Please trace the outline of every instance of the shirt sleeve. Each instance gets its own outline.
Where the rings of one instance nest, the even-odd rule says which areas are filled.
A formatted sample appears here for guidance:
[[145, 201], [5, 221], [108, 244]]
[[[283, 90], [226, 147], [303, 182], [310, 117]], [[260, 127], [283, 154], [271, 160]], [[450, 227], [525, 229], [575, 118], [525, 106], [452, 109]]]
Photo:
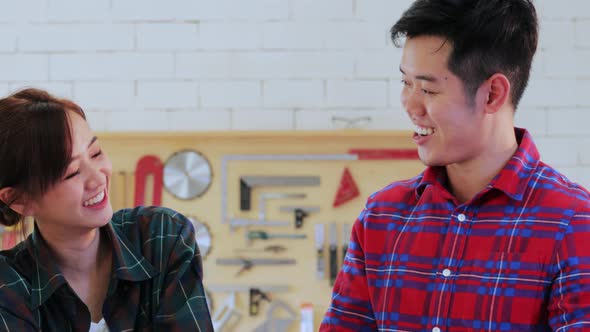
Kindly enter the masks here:
[[[206, 332], [213, 331], [212, 323], [205, 296], [202, 280], [203, 275], [201, 255], [196, 242], [194, 228], [191, 222], [179, 213], [172, 216], [164, 216], [173, 220], [163, 220], [160, 235], [163, 243], [172, 242], [162, 246], [165, 251], [162, 255], [164, 261], [161, 267], [161, 289], [155, 291], [159, 294], [157, 313], [155, 319], [154, 331], [197, 331]], [[181, 224], [180, 232], [176, 231]]]
[[590, 208], [585, 211], [573, 217], [565, 232], [563, 239], [556, 253], [555, 259], [557, 272], [554, 277], [548, 309], [549, 313], [549, 322], [553, 330], [561, 332], [580, 331], [590, 331], [590, 212]]
[[0, 307], [0, 332], [21, 331], [25, 332], [29, 332], [38, 331], [29, 321], [21, 317], [16, 316], [9, 311], [4, 308]]
[[372, 306], [370, 300], [368, 286], [368, 282], [365, 269], [365, 254], [363, 249], [364, 233], [363, 217], [367, 212], [364, 210], [354, 224], [349, 245], [343, 265], [336, 279], [329, 308], [321, 324], [319, 331], [324, 332], [334, 331], [345, 332], [377, 331]]

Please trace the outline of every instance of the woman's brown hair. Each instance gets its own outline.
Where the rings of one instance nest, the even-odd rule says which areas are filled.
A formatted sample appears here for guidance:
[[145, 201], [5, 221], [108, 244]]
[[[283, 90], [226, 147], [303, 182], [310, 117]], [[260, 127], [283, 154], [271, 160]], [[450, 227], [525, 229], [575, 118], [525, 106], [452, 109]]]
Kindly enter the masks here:
[[10, 208], [11, 204], [17, 200], [23, 195], [33, 199], [40, 197], [64, 176], [71, 159], [71, 130], [67, 112], [72, 111], [86, 119], [82, 108], [70, 100], [57, 98], [42, 90], [31, 88], [20, 91], [0, 100], [0, 189], [9, 187], [13, 189], [11, 197], [6, 201], [0, 201], [0, 224], [7, 226], [17, 225], [24, 217]]

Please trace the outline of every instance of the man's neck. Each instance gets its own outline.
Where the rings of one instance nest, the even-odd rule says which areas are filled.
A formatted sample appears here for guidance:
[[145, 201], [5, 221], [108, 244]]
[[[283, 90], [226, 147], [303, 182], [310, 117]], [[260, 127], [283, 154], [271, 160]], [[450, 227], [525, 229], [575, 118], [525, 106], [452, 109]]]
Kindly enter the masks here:
[[477, 158], [468, 162], [447, 165], [446, 170], [449, 182], [449, 188], [460, 204], [465, 203], [470, 200], [478, 193], [483, 190], [502, 169], [514, 154], [518, 148], [518, 144], [512, 131], [512, 135], [505, 135], [506, 138], [499, 140], [495, 140], [495, 144], [489, 144], [490, 148], [487, 152], [483, 153]]

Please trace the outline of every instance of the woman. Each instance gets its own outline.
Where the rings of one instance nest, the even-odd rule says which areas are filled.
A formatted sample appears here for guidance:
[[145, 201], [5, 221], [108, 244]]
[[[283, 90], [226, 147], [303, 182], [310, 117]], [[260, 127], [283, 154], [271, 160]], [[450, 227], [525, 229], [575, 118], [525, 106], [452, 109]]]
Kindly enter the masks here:
[[202, 284], [202, 264], [192, 225], [184, 216], [165, 208], [141, 207], [113, 212], [109, 200], [109, 183], [111, 176], [111, 163], [87, 124], [83, 110], [71, 101], [56, 98], [41, 90], [27, 89], [0, 100], [0, 225], [17, 226], [27, 216], [35, 219], [33, 234], [13, 249], [0, 252], [0, 331], [213, 331]]

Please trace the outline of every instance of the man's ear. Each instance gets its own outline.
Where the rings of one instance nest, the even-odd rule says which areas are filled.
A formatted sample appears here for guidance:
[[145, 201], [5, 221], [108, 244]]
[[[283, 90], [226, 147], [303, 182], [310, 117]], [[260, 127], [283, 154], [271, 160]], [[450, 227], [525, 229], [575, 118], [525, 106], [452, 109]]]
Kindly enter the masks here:
[[495, 113], [504, 107], [511, 99], [511, 87], [510, 82], [506, 76], [500, 73], [496, 73], [486, 80], [484, 84], [486, 91], [486, 102], [484, 106], [485, 112], [490, 114]]
[[0, 200], [12, 210], [23, 216], [32, 216], [32, 212], [27, 203], [26, 195], [21, 195], [18, 197], [14, 188], [10, 187], [0, 189]]

